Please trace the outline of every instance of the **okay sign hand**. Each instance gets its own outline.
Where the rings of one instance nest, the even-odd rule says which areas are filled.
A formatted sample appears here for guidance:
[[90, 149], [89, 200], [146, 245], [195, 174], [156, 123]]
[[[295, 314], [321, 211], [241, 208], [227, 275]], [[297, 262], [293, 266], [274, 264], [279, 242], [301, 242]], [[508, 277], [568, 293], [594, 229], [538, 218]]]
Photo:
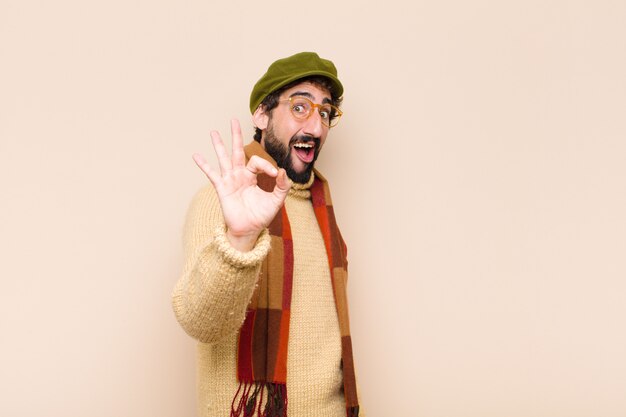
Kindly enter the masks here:
[[[283, 205], [291, 184], [284, 169], [277, 169], [269, 162], [257, 156], [252, 156], [246, 165], [241, 129], [238, 120], [234, 119], [231, 123], [232, 147], [232, 154], [230, 158], [218, 131], [211, 131], [212, 143], [217, 156], [220, 169], [219, 173], [210, 167], [207, 161], [199, 154], [194, 154], [193, 159], [200, 169], [204, 172], [215, 188], [219, 199], [227, 229], [226, 235], [233, 247], [241, 251], [248, 251], [253, 247], [259, 235], [270, 223]], [[276, 185], [272, 192], [265, 192], [257, 186], [257, 177], [259, 173], [264, 173], [272, 177], [276, 177]]]

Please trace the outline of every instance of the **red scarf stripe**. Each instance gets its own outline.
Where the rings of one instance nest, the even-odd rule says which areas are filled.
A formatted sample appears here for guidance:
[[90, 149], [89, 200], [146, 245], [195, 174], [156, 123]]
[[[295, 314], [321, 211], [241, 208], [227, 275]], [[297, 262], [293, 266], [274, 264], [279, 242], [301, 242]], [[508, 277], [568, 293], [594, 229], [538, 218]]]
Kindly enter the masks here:
[[280, 332], [278, 350], [276, 356], [276, 362], [273, 371], [274, 374], [272, 380], [273, 381], [281, 383], [286, 383], [287, 377], [287, 366], [288, 344], [288, 339], [290, 320], [290, 310], [283, 310], [281, 315]]
[[290, 310], [291, 304], [292, 291], [293, 277], [293, 266], [294, 262], [293, 253], [293, 242], [290, 240], [283, 240], [284, 248], [284, 258], [285, 260], [284, 265], [283, 286], [282, 309], [285, 310]]
[[[329, 224], [329, 217], [324, 195], [323, 182], [315, 180], [311, 188], [310, 187], [312, 203], [314, 210], [323, 238], [329, 259], [329, 262], [332, 257], [332, 253], [330, 249], [331, 234]], [[332, 270], [332, 262], [330, 265]]]
[[254, 381], [254, 377], [252, 367], [252, 336], [256, 310], [248, 310], [246, 313], [245, 319], [240, 331], [238, 343], [238, 361], [237, 376], [239, 381], [246, 382], [250, 382]]
[[[346, 251], [344, 250], [344, 246], [340, 233], [330, 234], [331, 249], [333, 261], [332, 267], [338, 267], [342, 268], [347, 269]], [[332, 206], [326, 206], [327, 210], [328, 222], [329, 230], [338, 230], [334, 213], [334, 210]]]

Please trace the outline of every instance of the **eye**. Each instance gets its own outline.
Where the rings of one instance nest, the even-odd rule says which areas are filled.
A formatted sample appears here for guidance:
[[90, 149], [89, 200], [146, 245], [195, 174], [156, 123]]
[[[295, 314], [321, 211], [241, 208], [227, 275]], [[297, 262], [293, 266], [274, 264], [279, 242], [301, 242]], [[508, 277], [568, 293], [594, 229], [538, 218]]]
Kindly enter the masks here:
[[292, 103], [291, 109], [293, 114], [299, 117], [306, 117], [310, 114], [311, 108], [310, 104], [306, 100], [302, 98], [295, 98], [291, 100], [291, 105]]
[[328, 120], [330, 117], [331, 111], [328, 109], [321, 108], [319, 111], [319, 113], [322, 119], [324, 120]]
[[292, 110], [293, 112], [301, 114], [306, 113], [306, 109], [304, 105], [302, 104], [295, 104], [292, 106]]

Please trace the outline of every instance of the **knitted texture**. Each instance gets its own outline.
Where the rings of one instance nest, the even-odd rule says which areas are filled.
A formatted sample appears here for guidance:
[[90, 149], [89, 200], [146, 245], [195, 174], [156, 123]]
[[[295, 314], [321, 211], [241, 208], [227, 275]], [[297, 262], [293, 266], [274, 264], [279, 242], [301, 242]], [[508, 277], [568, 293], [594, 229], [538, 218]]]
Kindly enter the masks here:
[[[210, 184], [197, 194], [189, 208], [184, 235], [186, 260], [183, 273], [176, 286], [173, 297], [174, 310], [181, 325], [189, 334], [200, 341], [198, 345], [198, 395], [199, 415], [203, 417], [227, 416], [237, 387], [236, 372], [237, 332], [245, 317], [245, 311], [256, 285], [256, 278], [267, 251], [263, 243], [266, 235], [261, 236], [252, 252], [242, 254], [244, 261], [233, 264], [215, 231], [223, 222], [219, 201]], [[287, 197], [285, 207], [290, 220], [294, 251], [294, 266], [290, 332], [288, 345], [287, 386], [289, 393], [289, 417], [336, 417], [345, 415], [345, 401], [342, 393], [341, 338], [324, 243], [307, 190], [295, 190], [303, 187], [295, 185]]]

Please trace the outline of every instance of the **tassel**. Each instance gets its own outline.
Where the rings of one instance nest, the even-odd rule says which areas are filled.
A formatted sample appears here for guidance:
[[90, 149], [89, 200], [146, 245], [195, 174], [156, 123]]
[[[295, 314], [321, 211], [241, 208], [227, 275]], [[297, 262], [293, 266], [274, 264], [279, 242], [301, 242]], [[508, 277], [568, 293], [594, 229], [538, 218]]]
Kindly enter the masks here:
[[[287, 417], [287, 392], [285, 384], [269, 383], [241, 382], [232, 403], [230, 417], [253, 417], [255, 414], [260, 417]], [[267, 391], [267, 397], [263, 405], [264, 391]]]
[[267, 385], [268, 396], [266, 405], [264, 411], [261, 415], [263, 417], [287, 417], [287, 392], [285, 384], [269, 383]]
[[[253, 383], [248, 383], [240, 382], [238, 389], [235, 395], [231, 404], [231, 410], [230, 417], [242, 417], [242, 411], [244, 412], [243, 416], [247, 416], [246, 415], [244, 407], [246, 406], [249, 401], [249, 394], [251, 390]], [[242, 388], [243, 385], [243, 389], [241, 397], [237, 399]], [[235, 403], [237, 403], [237, 407], [235, 409]]]
[[263, 415], [261, 409], [262, 409], [263, 401], [263, 394], [265, 386], [265, 384], [261, 384], [260, 397], [258, 403], [257, 417], [258, 415], [259, 417]]
[[245, 407], [243, 417], [252, 417], [254, 414], [257, 407], [257, 397], [260, 390], [259, 384], [255, 384], [255, 388], [253, 393], [251, 397], [249, 398]]

